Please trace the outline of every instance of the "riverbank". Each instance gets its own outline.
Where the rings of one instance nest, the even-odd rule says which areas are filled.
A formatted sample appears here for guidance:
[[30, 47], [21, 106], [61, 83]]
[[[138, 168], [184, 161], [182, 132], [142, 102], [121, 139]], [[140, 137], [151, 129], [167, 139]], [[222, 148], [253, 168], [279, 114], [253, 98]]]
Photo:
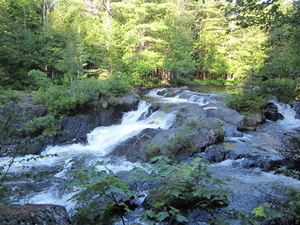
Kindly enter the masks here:
[[[122, 180], [128, 182], [126, 172], [147, 162], [156, 156], [167, 156], [173, 159], [177, 163], [184, 162], [188, 163], [199, 157], [209, 160], [213, 164], [209, 168], [210, 174], [226, 183], [225, 188], [231, 193], [228, 197], [228, 206], [246, 212], [250, 215], [253, 208], [258, 207], [265, 202], [271, 202], [276, 209], [281, 209], [284, 213], [284, 205], [287, 199], [282, 190], [286, 188], [298, 187], [299, 181], [274, 173], [279, 172], [280, 166], [292, 169], [296, 161], [291, 156], [295, 153], [282, 154], [288, 143], [295, 144], [294, 150], [298, 149], [295, 142], [291, 142], [299, 136], [299, 127], [298, 120], [287, 117], [281, 121], [252, 124], [250, 129], [238, 130], [238, 128], [247, 117], [227, 108], [223, 102], [225, 95], [203, 92], [192, 92], [186, 88], [167, 90], [163, 89], [151, 91], [141, 98], [137, 110], [130, 111], [124, 114], [119, 123], [107, 126], [100, 126], [87, 135], [87, 144], [76, 144], [68, 143], [56, 146], [48, 146], [38, 160], [32, 160], [33, 156], [14, 158], [14, 164], [10, 169], [9, 178], [5, 184], [14, 195], [8, 200], [14, 203], [22, 204], [29, 203], [39, 204], [46, 203], [50, 204], [54, 203], [64, 205], [72, 216], [74, 207], [81, 202], [67, 201], [73, 194], [71, 190], [67, 190], [65, 184], [68, 180], [66, 174], [74, 170], [91, 166], [99, 161], [103, 161], [105, 166], [96, 167], [101, 170], [107, 168], [116, 174]], [[205, 221], [205, 210], [196, 208], [185, 215], [191, 224]], [[150, 183], [146, 185], [140, 181], [132, 186], [138, 196], [147, 196], [147, 186], [158, 190], [159, 186]], [[138, 208], [133, 212], [125, 215], [129, 223], [140, 222], [139, 213], [144, 210], [144, 205], [140, 203]], [[216, 207], [214, 213], [229, 213], [228, 208]], [[1, 164], [5, 163], [10, 158], [1, 158]], [[285, 214], [282, 221], [288, 221]], [[47, 155], [57, 155], [54, 157], [47, 157]], [[92, 195], [87, 199], [94, 199]], [[28, 176], [25, 180], [24, 173]], [[96, 199], [99, 205], [100, 199]], [[254, 125], [257, 129], [252, 129]]]

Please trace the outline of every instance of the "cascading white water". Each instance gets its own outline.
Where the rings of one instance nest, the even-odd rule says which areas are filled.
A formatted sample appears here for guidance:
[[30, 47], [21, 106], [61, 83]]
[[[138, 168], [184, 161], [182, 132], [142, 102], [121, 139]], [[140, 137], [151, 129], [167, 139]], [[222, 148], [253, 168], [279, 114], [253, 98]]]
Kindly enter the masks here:
[[[167, 129], [175, 122], [175, 112], [172, 113], [169, 109], [169, 105], [176, 105], [197, 104], [201, 106], [209, 104], [209, 96], [205, 94], [201, 94], [187, 91], [177, 94], [174, 98], [166, 98], [156, 94], [164, 89], [157, 89], [148, 93], [147, 97], [152, 98], [158, 103], [162, 105], [162, 109], [148, 116], [149, 106], [145, 101], [140, 101], [138, 109], [124, 114], [121, 124], [104, 127], [98, 127], [87, 136], [88, 144], [76, 144], [61, 146], [48, 146], [42, 154], [43, 158], [35, 158], [35, 160], [30, 160], [33, 156], [17, 157], [13, 165], [10, 169], [10, 173], [20, 173], [27, 169], [29, 172], [30, 166], [35, 166], [38, 171], [45, 171], [54, 170], [53, 174], [50, 179], [55, 178], [64, 181], [65, 173], [75, 168], [92, 165], [98, 161], [107, 161], [106, 167], [114, 172], [125, 171], [131, 170], [135, 164], [129, 162], [122, 158], [112, 164], [106, 156], [118, 145], [129, 138], [138, 134], [143, 130], [147, 128], [156, 128]], [[276, 174], [263, 173], [258, 169], [253, 172], [255, 176], [252, 176], [251, 170], [238, 168], [237, 169], [232, 166], [237, 160], [232, 160], [217, 164], [209, 169], [217, 177], [224, 178], [238, 186], [241, 179], [247, 189], [240, 192], [250, 193], [255, 182], [251, 179], [261, 179], [268, 184], [268, 179], [273, 180], [278, 179]], [[38, 192], [32, 193], [25, 197], [12, 197], [12, 203], [27, 204], [25, 203], [42, 204], [57, 204], [65, 206], [70, 213], [76, 203], [73, 201], [67, 201], [74, 193], [65, 192], [63, 185], [59, 182], [48, 182], [49, 186]], [[267, 138], [271, 139], [274, 135], [265, 136], [257, 131], [257, 137], [249, 134], [242, 137], [236, 137], [236, 140], [232, 139], [228, 144], [233, 144], [234, 142], [244, 144], [235, 146], [246, 149], [253, 148], [256, 153], [261, 149], [269, 154], [270, 151], [274, 149], [274, 142], [266, 142]], [[279, 106], [279, 112], [285, 116], [285, 120], [266, 124], [266, 126], [275, 126], [288, 123], [290, 128], [299, 127], [300, 120], [295, 119], [293, 110], [287, 106]], [[5, 158], [0, 158], [0, 166], [5, 164], [11, 159], [7, 157]], [[46, 157], [47, 154], [57, 154], [57, 157]], [[163, 110], [164, 103], [169, 110]], [[219, 107], [216, 105], [209, 105], [209, 107]], [[251, 142], [255, 145], [254, 149]], [[296, 185], [300, 182], [295, 181]], [[37, 181], [31, 180], [32, 183]], [[104, 167], [98, 169], [105, 169]]]
[[[88, 143], [84, 145], [82, 144], [76, 144], [61, 146], [49, 146], [41, 153], [42, 157], [30, 155], [15, 158], [13, 163], [9, 170], [10, 174], [17, 173], [23, 173], [35, 167], [37, 171], [47, 171], [51, 170], [55, 171], [53, 177], [59, 179], [64, 177], [66, 172], [72, 169], [83, 166], [88, 166], [94, 164], [98, 161], [102, 161], [106, 160], [105, 156], [112, 151], [114, 147], [127, 139], [136, 135], [146, 128], [155, 128], [168, 129], [173, 123], [175, 119], [175, 114], [171, 113], [167, 114], [159, 111], [152, 113], [148, 118], [147, 116], [150, 105], [144, 101], [140, 101], [137, 111], [131, 111], [124, 114], [121, 124], [95, 128], [88, 136]], [[12, 197], [12, 202], [22, 204], [30, 203], [33, 204], [59, 204], [64, 206], [71, 211], [75, 203], [67, 201], [74, 193], [61, 193], [60, 183], [54, 183], [49, 187], [38, 193], [33, 194], [22, 199], [16, 197]], [[108, 164], [105, 166], [114, 172], [131, 170], [134, 164], [122, 159], [112, 165]], [[12, 159], [8, 157], [0, 158], [0, 166], [8, 164]], [[48, 157], [47, 155], [57, 154], [57, 157]]]
[[[115, 146], [138, 133], [147, 128], [155, 128], [168, 129], [174, 121], [175, 115], [171, 113], [167, 115], [165, 113], [158, 111], [149, 116], [148, 118], [142, 119], [144, 114], [147, 114], [150, 104], [148, 104], [144, 101], [141, 101], [137, 110], [128, 112], [124, 114], [121, 124], [116, 125], [99, 127], [92, 131], [88, 136], [88, 142], [86, 145], [80, 144], [75, 144], [63, 146], [49, 146], [40, 154], [43, 156], [54, 154], [59, 155], [56, 157], [35, 158], [34, 161], [30, 160], [29, 159], [35, 156], [29, 155], [22, 157], [16, 157], [14, 165], [10, 168], [10, 172], [17, 172], [18, 170], [27, 166], [52, 166], [56, 164], [61, 164], [68, 163], [70, 159], [75, 157], [90, 156], [92, 158], [103, 157], [109, 153]], [[11, 159], [9, 157], [1, 158], [0, 164], [3, 165]]]
[[123, 117], [121, 124], [104, 127], [99, 127], [93, 130], [88, 136], [88, 144], [86, 145], [76, 144], [68, 146], [62, 146], [48, 147], [42, 154], [53, 154], [57, 153], [61, 156], [65, 156], [77, 154], [92, 154], [96, 156], [102, 157], [106, 155], [117, 145], [127, 139], [135, 135], [136, 135], [144, 129], [149, 128], [156, 128], [167, 129], [173, 123], [174, 119], [174, 114], [162, 116], [157, 119], [157, 114], [160, 114], [162, 112], [156, 112], [151, 115], [147, 119], [142, 119], [144, 115], [148, 112], [150, 105], [145, 102], [146, 101], [141, 101], [137, 111], [133, 111], [126, 113]]
[[191, 92], [187, 90], [178, 93], [173, 97], [166, 97], [166, 94], [162, 95], [158, 95], [159, 92], [162, 92], [167, 89], [163, 88], [161, 89], [155, 89], [150, 91], [146, 96], [151, 97], [157, 98], [161, 101], [166, 102], [164, 103], [176, 104], [187, 103], [192, 104], [205, 105], [209, 104], [209, 101], [204, 97], [208, 97], [205, 94], [196, 92]]
[[280, 113], [284, 116], [284, 120], [278, 122], [282, 124], [282, 125], [288, 129], [292, 130], [295, 129], [300, 129], [300, 120], [298, 119], [296, 119], [296, 112], [291, 106], [287, 104], [273, 102], [277, 105], [278, 109], [279, 114]]

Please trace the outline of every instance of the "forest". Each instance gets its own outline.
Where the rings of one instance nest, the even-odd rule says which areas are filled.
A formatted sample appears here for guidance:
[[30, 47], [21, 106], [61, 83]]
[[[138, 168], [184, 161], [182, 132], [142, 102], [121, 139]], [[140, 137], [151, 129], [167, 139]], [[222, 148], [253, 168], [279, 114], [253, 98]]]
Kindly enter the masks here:
[[278, 78], [298, 78], [300, 73], [300, 52], [299, 44], [300, 16], [299, 1], [268, 0], [259, 4], [255, 1], [189, 0], [128, 0], [124, 1], [114, 0], [1, 0], [0, 75], [1, 89], [30, 90], [37, 90], [43, 85], [74, 85], [75, 81], [94, 77], [101, 80], [117, 78], [133, 86], [152, 86], [170, 83], [182, 83], [199, 79], [217, 79], [224, 83], [229, 80], [239, 82], [247, 78], [273, 79]]

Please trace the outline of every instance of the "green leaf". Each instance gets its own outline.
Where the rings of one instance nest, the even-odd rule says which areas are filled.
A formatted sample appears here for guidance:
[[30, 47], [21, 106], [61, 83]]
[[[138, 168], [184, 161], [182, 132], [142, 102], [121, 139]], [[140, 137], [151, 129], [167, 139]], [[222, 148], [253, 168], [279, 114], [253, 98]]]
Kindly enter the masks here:
[[163, 206], [164, 204], [165, 203], [157, 202], [153, 204], [153, 207], [157, 208]]
[[189, 220], [187, 218], [180, 214], [176, 214], [176, 220], [179, 222], [187, 222], [188, 224]]
[[165, 219], [169, 217], [169, 213], [167, 212], [160, 212], [157, 214], [157, 218], [159, 222], [161, 222], [165, 220]]
[[252, 214], [253, 213], [255, 217], [265, 217], [266, 215], [266, 213], [264, 211], [264, 207], [262, 206], [260, 206], [252, 210]]

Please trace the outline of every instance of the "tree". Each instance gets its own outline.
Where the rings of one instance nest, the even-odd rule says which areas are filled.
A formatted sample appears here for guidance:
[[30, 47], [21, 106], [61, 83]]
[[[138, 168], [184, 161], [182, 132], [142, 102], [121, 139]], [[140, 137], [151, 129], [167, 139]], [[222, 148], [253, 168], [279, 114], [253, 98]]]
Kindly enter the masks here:
[[254, 26], [258, 26], [262, 29], [268, 32], [269, 36], [268, 45], [267, 44], [268, 50], [267, 52], [269, 57], [266, 60], [266, 65], [262, 70], [264, 78], [285, 77], [291, 76], [295, 77], [299, 75], [300, 68], [299, 67], [300, 63], [299, 52], [299, 41], [300, 37], [299, 33], [300, 27], [299, 1], [298, 0], [291, 2], [276, 0], [264, 1], [259, 4], [255, 1], [250, 0], [246, 2], [242, 1], [237, 1], [233, 5], [233, 1], [229, 1], [232, 5], [225, 10], [233, 17], [242, 28]]
[[195, 57], [197, 64], [197, 73], [200, 78], [217, 78], [221, 77], [225, 79], [240, 79], [249, 74], [257, 72], [263, 65], [263, 61], [266, 56], [262, 47], [266, 39], [265, 33], [257, 28], [253, 27], [238, 29], [236, 22], [233, 18], [225, 16], [222, 6], [221, 7], [222, 2], [209, 2], [205, 5], [199, 7], [198, 11], [196, 24], [195, 28], [197, 32], [197, 39], [195, 53]]

